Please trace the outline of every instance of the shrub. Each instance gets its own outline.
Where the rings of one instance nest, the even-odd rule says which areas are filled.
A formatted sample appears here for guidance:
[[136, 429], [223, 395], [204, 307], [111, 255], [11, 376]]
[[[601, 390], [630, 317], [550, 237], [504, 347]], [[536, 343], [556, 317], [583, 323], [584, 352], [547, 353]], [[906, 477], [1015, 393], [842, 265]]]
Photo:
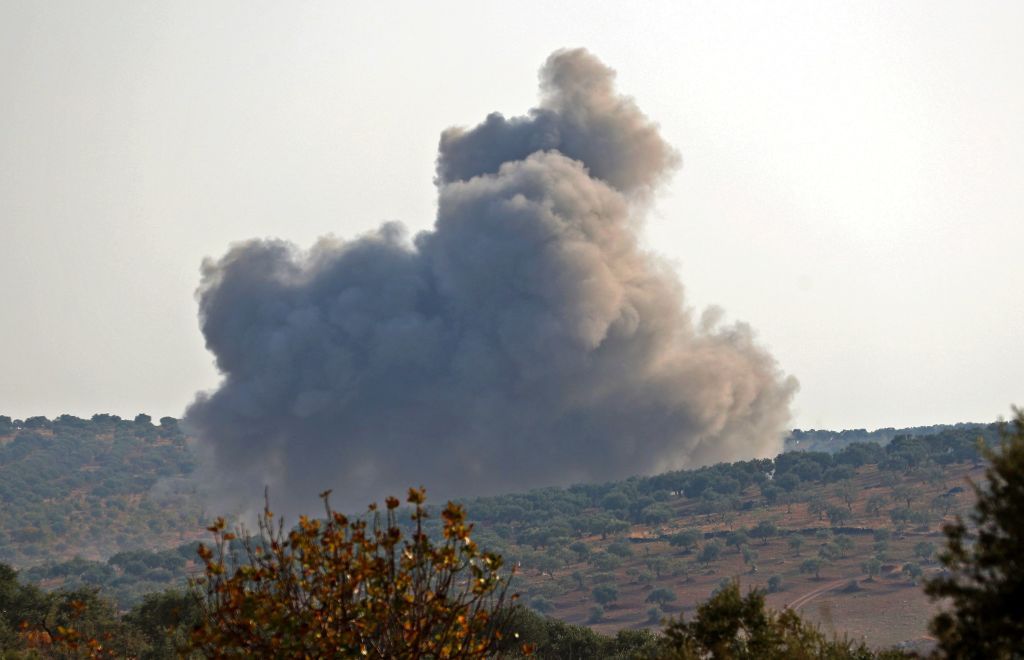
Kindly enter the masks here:
[[407, 539], [397, 522], [398, 499], [388, 497], [385, 520], [372, 505], [369, 520], [351, 520], [331, 508], [327, 493], [322, 494], [327, 518], [322, 521], [301, 517], [297, 528], [286, 533], [282, 521], [276, 525], [268, 506], [258, 520], [261, 544], [245, 541], [243, 562], [231, 570], [225, 549], [234, 538], [221, 518], [211, 527], [215, 540], [213, 549], [199, 546], [205, 574], [197, 581], [201, 603], [200, 624], [192, 634], [193, 651], [218, 658], [229, 655], [284, 656], [467, 657], [484, 658], [494, 654], [500, 634], [509, 579], [501, 574], [502, 557], [481, 551], [470, 538], [471, 528], [460, 505], [449, 503], [442, 512], [443, 538], [435, 545], [423, 530], [427, 515], [423, 490], [409, 489], [414, 531]]
[[862, 643], [855, 643], [843, 638], [828, 637], [811, 624], [805, 622], [791, 609], [778, 614], [765, 608], [764, 591], [751, 590], [746, 597], [741, 596], [738, 582], [732, 581], [707, 601], [698, 606], [695, 620], [688, 622], [683, 619], [669, 621], [666, 627], [661, 657], [682, 658], [866, 658], [877, 657]]

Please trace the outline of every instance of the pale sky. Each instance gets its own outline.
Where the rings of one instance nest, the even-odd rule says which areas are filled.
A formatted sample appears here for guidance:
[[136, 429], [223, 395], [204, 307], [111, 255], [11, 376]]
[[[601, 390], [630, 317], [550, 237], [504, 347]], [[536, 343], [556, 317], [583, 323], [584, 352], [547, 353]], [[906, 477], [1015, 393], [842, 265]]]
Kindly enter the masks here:
[[50, 2], [0, 0], [0, 294], [4, 303], [0, 335], [0, 413], [15, 416], [105, 413], [179, 415], [197, 390], [214, 386], [218, 377], [199, 333], [194, 296], [202, 258], [221, 255], [233, 241], [273, 235], [307, 246], [320, 235], [354, 236], [396, 219], [415, 231], [430, 227], [435, 209], [434, 162], [439, 134], [446, 126], [477, 124], [490, 110], [519, 115], [536, 103], [537, 69], [555, 48], [585, 46], [619, 72], [618, 88], [632, 96], [682, 154], [684, 165], [662, 195], [645, 230], [645, 244], [674, 261], [692, 307], [721, 306], [729, 319], [750, 323], [785, 371], [800, 379], [793, 426], [837, 429], [993, 420], [1024, 400], [1024, 3], [1006, 2], [526, 2], [508, 3]]

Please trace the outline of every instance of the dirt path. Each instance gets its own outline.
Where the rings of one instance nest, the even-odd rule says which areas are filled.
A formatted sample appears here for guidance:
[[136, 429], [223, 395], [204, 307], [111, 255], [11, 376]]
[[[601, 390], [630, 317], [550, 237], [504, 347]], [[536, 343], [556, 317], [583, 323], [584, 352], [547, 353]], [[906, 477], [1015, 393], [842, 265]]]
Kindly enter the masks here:
[[788, 608], [797, 611], [811, 601], [822, 594], [840, 587], [847, 583], [852, 579], [858, 580], [865, 579], [867, 575], [863, 575], [853, 578], [844, 578], [827, 583], [813, 590], [801, 595], [787, 605]]

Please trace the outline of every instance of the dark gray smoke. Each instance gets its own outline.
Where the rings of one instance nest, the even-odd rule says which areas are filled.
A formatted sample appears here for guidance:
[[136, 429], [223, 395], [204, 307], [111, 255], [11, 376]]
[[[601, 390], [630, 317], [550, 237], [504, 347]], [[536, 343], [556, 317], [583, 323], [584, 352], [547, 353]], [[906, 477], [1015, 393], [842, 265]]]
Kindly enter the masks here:
[[507, 119], [496, 112], [472, 130], [448, 129], [441, 138], [437, 169], [439, 208], [434, 228], [408, 240], [402, 226], [392, 223], [352, 241], [321, 239], [307, 252], [280, 241], [256, 240], [235, 246], [221, 260], [205, 262], [198, 294], [202, 330], [225, 380], [215, 392], [200, 394], [187, 411], [187, 422], [208, 455], [216, 490], [240, 503], [256, 503], [264, 484], [270, 484], [275, 502], [287, 510], [311, 506], [318, 491], [331, 486], [343, 506], [353, 506], [424, 483], [435, 496], [492, 492], [579, 481], [599, 480], [771, 453], [779, 448], [796, 382], [784, 376], [744, 325], [720, 327], [713, 312], [696, 321], [684, 305], [680, 282], [663, 262], [639, 249], [637, 234], [650, 193], [678, 165], [678, 156], [630, 99], [614, 93], [614, 72], [582, 49], [554, 53], [541, 70], [541, 104], [527, 116]]

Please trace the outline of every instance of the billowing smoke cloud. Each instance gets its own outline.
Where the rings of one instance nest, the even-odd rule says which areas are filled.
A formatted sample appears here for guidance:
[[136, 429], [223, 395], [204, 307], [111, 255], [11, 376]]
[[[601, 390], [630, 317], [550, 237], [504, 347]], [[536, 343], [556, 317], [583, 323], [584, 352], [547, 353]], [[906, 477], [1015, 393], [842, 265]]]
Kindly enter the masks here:
[[216, 391], [198, 396], [185, 417], [208, 456], [218, 493], [251, 504], [268, 483], [276, 504], [290, 509], [310, 507], [318, 490], [331, 487], [343, 506], [355, 506], [420, 483], [437, 495], [463, 495], [612, 478], [776, 452], [796, 382], [784, 376], [744, 325], [721, 327], [714, 312], [696, 320], [684, 305], [681, 284], [666, 265], [638, 247], [637, 233], [650, 193], [678, 165], [678, 156], [630, 99], [614, 93], [614, 73], [583, 49], [553, 53], [541, 70], [541, 104], [524, 117], [509, 119], [494, 113], [473, 130], [449, 129], [441, 137], [437, 169], [439, 208], [434, 228], [409, 241], [401, 225], [391, 223], [353, 241], [322, 239], [306, 252], [280, 241], [257, 240], [238, 245], [218, 261], [205, 263], [199, 293], [202, 331], [225, 379]]

